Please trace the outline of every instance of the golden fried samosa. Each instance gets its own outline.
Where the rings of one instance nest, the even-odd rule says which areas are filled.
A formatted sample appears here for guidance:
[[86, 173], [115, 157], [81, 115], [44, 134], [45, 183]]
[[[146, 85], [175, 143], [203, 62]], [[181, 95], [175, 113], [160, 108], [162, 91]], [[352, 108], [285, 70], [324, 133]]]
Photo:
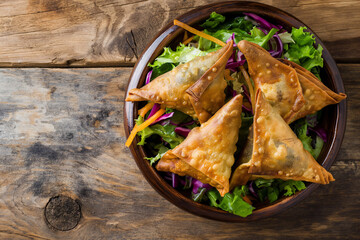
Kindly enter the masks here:
[[347, 97], [344, 93], [337, 94], [325, 86], [322, 82], [318, 80], [316, 76], [306, 69], [302, 67], [297, 64], [285, 59], [279, 60], [287, 64], [292, 67], [296, 70], [305, 100], [304, 106], [294, 115], [292, 119], [289, 119], [288, 124], [296, 120], [304, 117], [307, 115], [315, 113], [323, 108], [328, 105], [340, 103], [339, 102]]
[[323, 184], [327, 184], [334, 180], [333, 176], [322, 167], [303, 146], [302, 142], [298, 138], [288, 125], [274, 108], [269, 103], [259, 90], [256, 95], [257, 100], [253, 126], [254, 130], [253, 147], [253, 153], [248, 173], [286, 180], [299, 180]]
[[179, 65], [172, 70], [158, 77], [146, 85], [139, 89], [135, 88], [130, 90], [128, 95], [125, 101], [149, 101], [157, 103], [167, 107], [179, 110], [197, 119], [202, 123], [209, 119], [218, 109], [224, 105], [225, 101], [225, 95], [224, 90], [227, 84], [224, 78], [224, 72], [226, 64], [233, 51], [233, 42], [231, 41], [219, 50], [206, 55], [197, 57], [190, 61]]
[[241, 123], [241, 117], [242, 95], [237, 95], [225, 105], [213, 116], [205, 123], [198, 127], [194, 128], [183, 142], [175, 148], [165, 153], [156, 166], [156, 170], [163, 171], [172, 172], [182, 176], [186, 175], [194, 177], [204, 183], [207, 183], [217, 188], [223, 197], [229, 190], [229, 180], [231, 172], [231, 168], [234, 163], [234, 154], [236, 150], [236, 145], [238, 138], [238, 134]]
[[254, 43], [243, 40], [238, 43], [238, 47], [245, 56], [248, 63], [248, 67], [250, 75], [254, 82], [255, 86], [255, 92], [259, 89], [261, 89], [269, 103], [278, 110], [286, 122], [294, 116], [303, 106], [305, 102], [300, 84], [295, 70], [292, 68], [272, 57], [265, 49]]

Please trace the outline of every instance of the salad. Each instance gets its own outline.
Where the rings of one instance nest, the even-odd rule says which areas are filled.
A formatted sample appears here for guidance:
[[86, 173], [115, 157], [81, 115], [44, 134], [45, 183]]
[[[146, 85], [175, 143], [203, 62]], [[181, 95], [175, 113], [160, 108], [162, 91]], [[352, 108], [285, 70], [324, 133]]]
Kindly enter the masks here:
[[[334, 93], [321, 84], [320, 70], [323, 66], [322, 46], [315, 47], [315, 37], [306, 31], [306, 27], [294, 28], [287, 32], [282, 26], [273, 24], [252, 13], [244, 13], [234, 18], [228, 18], [213, 11], [208, 19], [201, 24], [202, 32], [176, 20], [173, 22], [186, 30], [183, 42], [174, 50], [165, 46], [163, 53], [150, 64], [144, 88], [130, 90], [127, 101], [143, 101], [148, 103], [139, 110], [136, 124], [125, 145], [129, 146], [136, 135], [140, 138], [138, 145], [142, 145], [150, 155], [146, 158], [173, 187], [185, 192], [195, 201], [215, 207], [242, 217], [249, 216], [256, 207], [273, 202], [283, 196], [290, 196], [306, 188], [305, 181], [327, 183], [335, 179], [314, 160], [318, 157], [327, 139], [327, 133], [319, 124], [322, 107], [342, 101], [347, 95]], [[282, 142], [276, 138], [279, 134], [262, 126], [264, 117], [272, 119], [264, 122], [270, 126], [275, 120], [278, 126], [283, 126], [282, 135], [291, 136], [293, 142], [300, 142], [301, 147], [295, 144]], [[281, 165], [283, 161], [297, 168], [283, 176], [283, 168], [273, 168], [274, 161], [269, 162], [264, 155], [281, 160], [275, 162]], [[306, 162], [306, 166], [316, 166], [311, 180], [307, 175], [309, 171], [305, 169], [302, 177], [296, 175], [297, 169], [303, 167], [293, 160]], [[233, 144], [226, 144], [208, 155], [204, 153], [223, 140], [222, 134], [232, 140]], [[294, 157], [279, 157], [279, 149], [282, 144], [286, 147], [286, 151], [299, 153]], [[285, 75], [289, 77], [277, 85], [262, 77], [263, 73], [278, 79]], [[318, 104], [307, 90], [325, 95]], [[276, 142], [275, 152], [270, 152], [266, 147], [272, 142]], [[256, 159], [262, 163], [262, 169], [258, 167]], [[289, 97], [285, 94], [278, 97], [279, 93], [289, 92]], [[272, 99], [274, 87], [277, 95]], [[265, 110], [267, 115], [260, 114]], [[212, 165], [205, 163], [210, 160]], [[264, 157], [257, 157], [258, 153]]]

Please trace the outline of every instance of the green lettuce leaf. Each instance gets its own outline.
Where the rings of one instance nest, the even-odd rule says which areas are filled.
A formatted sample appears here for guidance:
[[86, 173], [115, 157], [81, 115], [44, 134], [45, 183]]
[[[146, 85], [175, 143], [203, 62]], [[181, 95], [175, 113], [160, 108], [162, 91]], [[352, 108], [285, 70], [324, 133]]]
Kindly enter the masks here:
[[173, 50], [169, 47], [165, 47], [163, 53], [159, 56], [157, 57], [153, 63], [148, 65], [149, 66], [153, 68], [157, 68], [166, 63], [170, 63], [176, 65], [180, 63], [183, 63], [191, 61], [193, 59], [198, 56], [203, 56], [207, 54], [207, 52], [202, 51], [197, 48], [189, 46], [185, 46], [184, 44], [180, 44], [176, 49], [175, 51]]
[[[267, 48], [268, 43], [272, 36], [279, 30], [274, 28], [270, 30], [270, 32], [266, 35], [259, 29], [254, 26], [249, 35], [246, 31], [237, 28], [231, 29], [221, 29], [214, 32], [204, 28], [204, 33], [212, 36], [224, 42], [225, 42], [231, 37], [234, 32], [235, 35], [235, 42], [237, 43], [242, 40], [247, 40], [255, 43], [263, 47]], [[200, 37], [198, 43], [199, 43], [198, 47], [203, 51], [212, 51], [217, 50], [220, 46], [209, 40]]]
[[295, 42], [292, 37], [292, 34], [288, 32], [282, 32], [284, 33], [279, 33], [278, 35], [280, 38], [283, 44], [290, 43], [295, 43]]
[[272, 28], [266, 36], [260, 29], [259, 29], [255, 27], [251, 30], [251, 37], [244, 38], [244, 39], [257, 44], [262, 47], [266, 49], [267, 47], [268, 42], [278, 30], [279, 29]]
[[177, 64], [169, 63], [164, 63], [162, 64], [157, 66], [153, 68], [153, 71], [151, 76], [151, 80], [152, 80], [161, 75], [172, 70], [174, 68], [175, 68]]
[[209, 18], [201, 25], [200, 26], [204, 28], [216, 28], [219, 24], [224, 22], [225, 21], [225, 17], [222, 15], [215, 12], [212, 12]]
[[310, 71], [316, 67], [323, 67], [323, 63], [322, 52], [323, 48], [319, 44], [317, 50], [314, 46], [315, 42], [315, 37], [309, 32], [305, 32], [306, 27], [301, 27], [299, 28], [292, 28], [291, 37], [294, 42], [289, 42], [287, 47], [287, 51], [284, 55], [287, 59], [296, 63], [300, 65]]
[[171, 119], [172, 122], [178, 124], [191, 121], [193, 119], [190, 116], [180, 111], [173, 109], [171, 109], [174, 114]]
[[153, 148], [158, 150], [158, 154], [156, 156], [152, 157], [145, 157], [145, 159], [150, 161], [150, 165], [152, 165], [157, 162], [157, 161], [161, 159], [161, 158], [169, 149], [162, 144], [159, 144], [157, 145]]
[[236, 17], [232, 20], [227, 21], [218, 27], [218, 29], [240, 29], [246, 32], [249, 32], [254, 26], [252, 22], [247, 20], [243, 17]]
[[[154, 131], [150, 130], [152, 129], [148, 127], [143, 130], [138, 132], [137, 135], [140, 136], [141, 139], [139, 143], [137, 144], [140, 145], [144, 145], [146, 144], [145, 140], [153, 134], [154, 134]], [[144, 118], [141, 116], [139, 116], [135, 121], [137, 125], [141, 125], [144, 121]]]
[[207, 192], [207, 196], [210, 202], [210, 206], [216, 207], [239, 216], [244, 217], [250, 215], [255, 208], [251, 205], [243, 200], [241, 196], [245, 196], [248, 192], [247, 186], [239, 186], [241, 187], [236, 187], [233, 192], [234, 193], [226, 193], [224, 197], [221, 197], [221, 196], [217, 189], [213, 188]]
[[[308, 123], [305, 119], [301, 119], [296, 122], [295, 123], [295, 130], [294, 130], [296, 134], [299, 139], [303, 144], [305, 150], [309, 151], [312, 156], [316, 159], [317, 159], [322, 149], [324, 142], [321, 138], [317, 136], [313, 141], [312, 137], [307, 135]], [[313, 149], [312, 143], [315, 139], [315, 146]]]
[[312, 34], [308, 32], [304, 32], [305, 29], [307, 29], [306, 27], [302, 27], [298, 28], [299, 29], [293, 27], [292, 30], [292, 37], [293, 39], [296, 43], [297, 44], [301, 46], [308, 45], [312, 46], [315, 42], [315, 38]]
[[301, 181], [289, 180], [285, 181], [284, 181], [279, 184], [279, 189], [281, 192], [285, 191], [284, 196], [289, 196], [294, 195], [296, 191], [300, 191], [306, 188], [305, 184]]
[[206, 29], [211, 29], [213, 32], [220, 29], [228, 29], [226, 30], [233, 29], [240, 29], [246, 32], [249, 32], [254, 26], [252, 22], [247, 20], [243, 17], [238, 17], [227, 19], [222, 15], [215, 12], [213, 12], [207, 20], [201, 25], [200, 26]]
[[290, 196], [296, 193], [296, 191], [300, 191], [306, 188], [304, 182], [300, 181], [289, 180], [285, 181], [280, 179], [264, 179], [260, 178], [253, 181], [255, 185], [254, 189], [258, 196], [261, 202], [263, 202], [267, 200], [271, 203], [277, 200], [278, 200], [279, 197], [284, 196]]
[[[141, 137], [141, 139], [138, 145], [142, 145], [146, 144], [145, 140], [154, 134], [158, 135], [159, 136], [165, 141], [169, 143], [171, 148], [174, 148], [181, 143], [184, 139], [183, 137], [176, 134], [175, 132], [175, 128], [176, 126], [169, 124], [167, 124], [163, 126], [160, 124], [155, 124], [153, 125], [148, 127], [143, 130], [138, 132], [137, 135]], [[137, 120], [135, 120], [137, 124], [140, 124], [144, 122], [143, 118], [140, 115]]]

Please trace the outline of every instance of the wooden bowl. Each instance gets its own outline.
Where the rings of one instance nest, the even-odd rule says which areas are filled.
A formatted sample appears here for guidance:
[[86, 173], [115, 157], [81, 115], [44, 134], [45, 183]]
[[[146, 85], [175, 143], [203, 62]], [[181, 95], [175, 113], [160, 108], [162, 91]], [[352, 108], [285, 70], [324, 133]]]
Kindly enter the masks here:
[[[272, 216], [294, 205], [302, 200], [318, 187], [318, 184], [310, 183], [305, 190], [301, 191], [290, 197], [284, 197], [272, 204], [259, 209], [254, 210], [253, 214], [245, 218], [240, 217], [206, 205], [195, 202], [183, 195], [166, 182], [153, 167], [151, 167], [148, 161], [144, 160], [145, 154], [143, 147], [137, 145], [138, 140], [138, 136], [129, 147], [139, 168], [147, 180], [156, 191], [172, 203], [180, 208], [196, 215], [221, 221], [236, 222], [243, 222], [250, 221]], [[277, 8], [268, 5], [252, 2], [229, 1], [207, 5], [188, 12], [176, 19], [190, 25], [195, 26], [208, 18], [211, 13], [215, 11], [226, 16], [235, 16], [242, 12], [249, 12], [257, 14], [274, 24], [281, 24], [286, 30], [291, 31], [292, 26], [297, 28], [306, 25], [293, 16]], [[153, 61], [163, 50], [165, 46], [176, 46], [182, 39], [184, 31], [181, 27], [175, 26], [171, 22], [160, 31], [147, 47], [137, 62], [132, 72], [127, 89], [126, 96], [129, 90], [143, 86], [147, 72], [149, 72], [148, 63]], [[323, 112], [323, 117], [322, 126], [326, 129], [329, 136], [318, 159], [324, 168], [328, 170], [334, 161], [339, 150], [345, 132], [346, 116], [346, 102], [344, 99], [341, 103], [326, 107]], [[309, 31], [315, 35], [317, 43], [323, 46], [324, 67], [321, 72], [323, 83], [336, 92], [345, 92], [342, 80], [338, 69], [335, 62], [322, 42], [311, 29], [307, 27]], [[134, 125], [134, 120], [137, 116], [138, 103], [126, 102], [124, 106], [124, 121], [126, 136], [128, 136]]]

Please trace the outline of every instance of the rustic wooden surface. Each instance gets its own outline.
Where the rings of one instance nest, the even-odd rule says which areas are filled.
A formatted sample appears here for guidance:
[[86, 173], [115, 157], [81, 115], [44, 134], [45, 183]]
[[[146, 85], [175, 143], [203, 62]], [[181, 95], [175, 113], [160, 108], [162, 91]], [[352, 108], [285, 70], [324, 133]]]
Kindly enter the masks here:
[[[177, 16], [202, 5], [220, 1], [212, 0], [183, 0], [179, 1], [157, 0], [20, 0], [1, 0], [0, 5], [0, 66], [82, 66], [86, 65], [99, 66], [126, 66], [134, 63], [145, 47], [160, 29]], [[343, 62], [355, 62], [360, 60], [360, 4], [358, 0], [349, 0], [345, 1], [337, 0], [293, 0], [289, 1], [277, 0], [263, 0], [258, 2], [269, 4], [287, 11], [303, 21], [315, 31], [324, 42], [336, 60]]]
[[[360, 14], [360, 5], [358, 1], [262, 1], [290, 12], [310, 26], [323, 40], [338, 62], [348, 96], [348, 115], [347, 128], [343, 144], [336, 161], [331, 169], [336, 181], [326, 186], [320, 186], [314, 193], [299, 204], [274, 217], [255, 222], [236, 224], [216, 222], [191, 215], [173, 206], [154, 191], [139, 172], [128, 149], [124, 147], [123, 113], [122, 109], [125, 89], [132, 65], [152, 36], [171, 19], [195, 7], [212, 1], [161, 1], [61, 0], [6, 0], [0, 2], [0, 67], [0, 121], [0, 239], [202, 239], [358, 239], [360, 232], [360, 180], [359, 122], [360, 96]], [[80, 209], [81, 217], [74, 229], [67, 231], [58, 230], [45, 217], [44, 209], [50, 199], [60, 195], [73, 199], [74, 206], [67, 202], [63, 203], [69, 215]], [[93, 68], [48, 68], [67, 65], [74, 66], [93, 66]], [[11, 66], [41, 67], [45, 68], [11, 68]], [[69, 225], [78, 220], [75, 214]]]

